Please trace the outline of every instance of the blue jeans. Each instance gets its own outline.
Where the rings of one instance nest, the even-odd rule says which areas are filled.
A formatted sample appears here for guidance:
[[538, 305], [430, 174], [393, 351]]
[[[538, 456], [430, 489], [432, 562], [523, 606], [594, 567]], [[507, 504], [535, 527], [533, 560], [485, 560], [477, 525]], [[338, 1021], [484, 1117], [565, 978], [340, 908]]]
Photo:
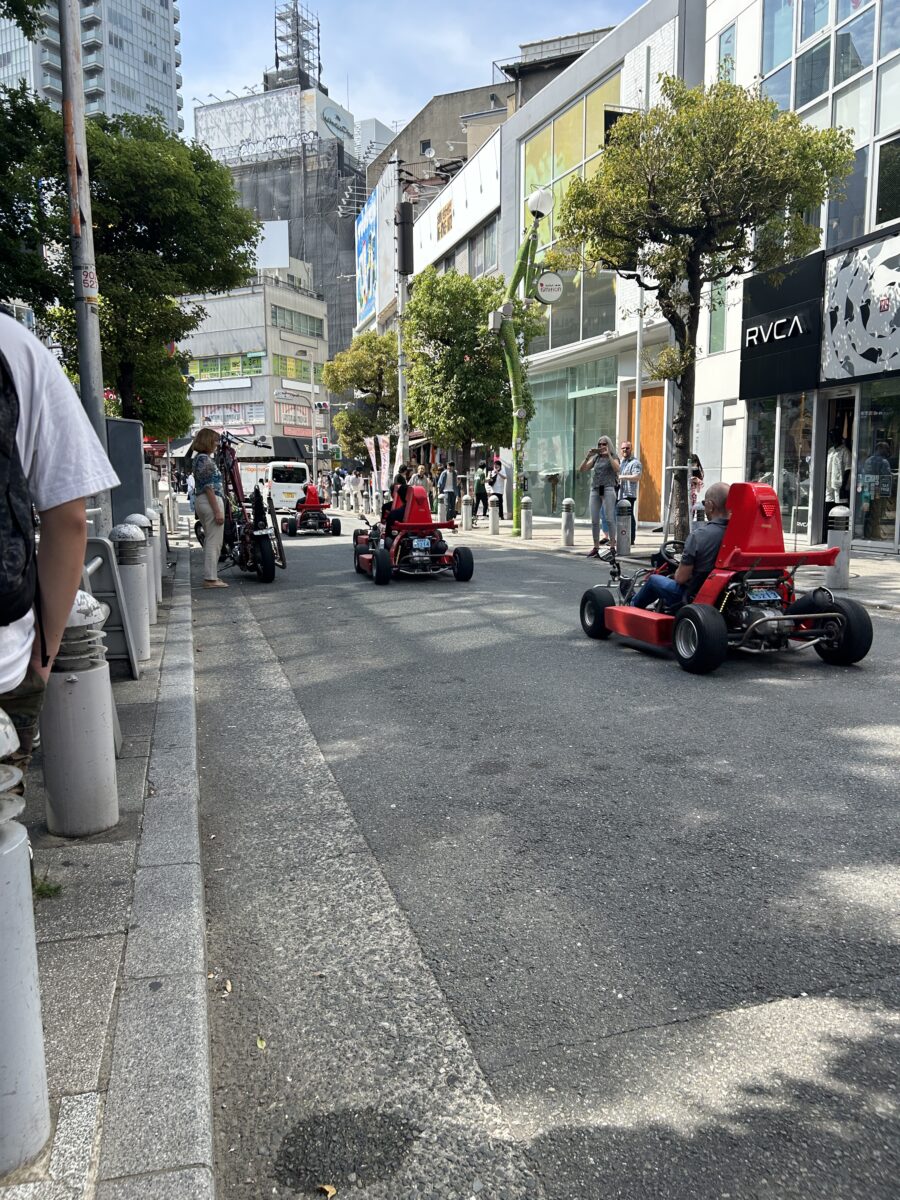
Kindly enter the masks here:
[[662, 599], [665, 603], [670, 605], [682, 601], [684, 597], [684, 590], [682, 585], [678, 584], [672, 576], [655, 573], [648, 577], [632, 601], [633, 606], [645, 608], [654, 600]]
[[611, 548], [615, 551], [615, 512], [616, 496], [614, 487], [608, 486], [601, 491], [591, 488], [590, 499], [590, 512], [593, 542], [596, 547], [599, 542], [601, 514], [605, 517], [604, 530], [609, 537]]

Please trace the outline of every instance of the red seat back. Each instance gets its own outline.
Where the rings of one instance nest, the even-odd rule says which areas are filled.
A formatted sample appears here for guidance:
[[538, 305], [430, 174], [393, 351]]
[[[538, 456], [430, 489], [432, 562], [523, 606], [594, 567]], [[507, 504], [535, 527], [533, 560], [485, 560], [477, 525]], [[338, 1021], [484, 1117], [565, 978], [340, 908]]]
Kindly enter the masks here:
[[722, 567], [726, 565], [733, 551], [739, 550], [745, 554], [784, 554], [784, 543], [780, 507], [776, 493], [771, 486], [758, 483], [734, 483], [729, 487], [727, 504], [731, 515], [719, 551], [716, 565]]
[[319, 505], [320, 501], [317, 485], [309, 484], [306, 490], [304, 503], [308, 506], [315, 506]]
[[432, 525], [434, 521], [425, 488], [419, 485], [408, 486], [405, 512], [402, 523], [421, 525]]

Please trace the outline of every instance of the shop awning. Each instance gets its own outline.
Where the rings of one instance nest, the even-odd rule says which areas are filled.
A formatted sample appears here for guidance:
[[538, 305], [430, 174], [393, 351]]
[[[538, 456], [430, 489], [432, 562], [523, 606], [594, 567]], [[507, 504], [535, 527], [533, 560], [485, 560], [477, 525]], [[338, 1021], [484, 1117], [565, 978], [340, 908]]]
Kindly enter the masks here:
[[309, 462], [312, 458], [312, 448], [311, 439], [281, 436], [273, 436], [271, 440], [274, 448], [268, 453], [268, 457], [278, 460], [295, 460]]

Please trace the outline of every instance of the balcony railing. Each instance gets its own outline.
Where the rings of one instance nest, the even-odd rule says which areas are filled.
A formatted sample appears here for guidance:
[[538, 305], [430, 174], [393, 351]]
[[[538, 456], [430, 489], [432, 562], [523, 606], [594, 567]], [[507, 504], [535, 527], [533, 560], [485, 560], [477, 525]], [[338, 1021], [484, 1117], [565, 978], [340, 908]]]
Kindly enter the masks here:
[[58, 76], [54, 75], [45, 70], [42, 75], [42, 87], [44, 91], [62, 96], [62, 87], [61, 80]]
[[102, 20], [102, 10], [96, 5], [90, 5], [81, 9], [80, 17], [82, 25], [89, 26], [87, 25], [99, 24]]

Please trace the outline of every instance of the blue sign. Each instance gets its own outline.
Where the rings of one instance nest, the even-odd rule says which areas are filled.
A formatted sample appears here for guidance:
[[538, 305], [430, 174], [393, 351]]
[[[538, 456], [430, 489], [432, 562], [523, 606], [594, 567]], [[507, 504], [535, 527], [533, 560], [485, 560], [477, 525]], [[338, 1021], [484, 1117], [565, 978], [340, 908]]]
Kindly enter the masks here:
[[377, 226], [376, 195], [374, 191], [369, 197], [364, 207], [356, 219], [356, 278], [357, 300], [357, 324], [361, 324], [375, 315], [377, 275]]

